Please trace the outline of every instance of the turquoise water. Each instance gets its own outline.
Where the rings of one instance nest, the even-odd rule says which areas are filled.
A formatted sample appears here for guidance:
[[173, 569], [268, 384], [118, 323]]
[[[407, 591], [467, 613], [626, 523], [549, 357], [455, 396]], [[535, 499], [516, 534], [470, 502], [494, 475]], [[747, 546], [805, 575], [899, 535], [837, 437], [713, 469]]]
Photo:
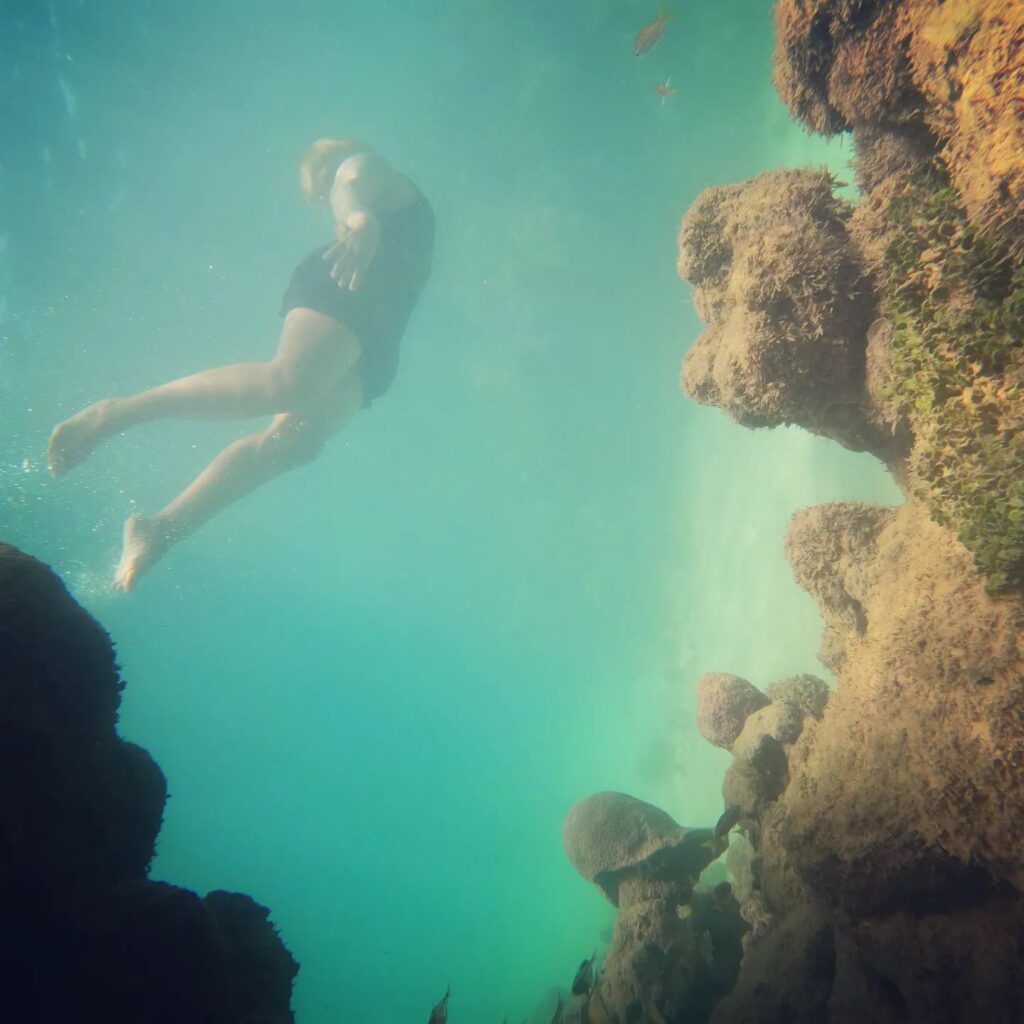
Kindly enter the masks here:
[[[674, 269], [677, 221], [703, 186], [739, 180], [771, 167], [827, 162], [844, 176], [849, 148], [804, 136], [770, 88], [771, 15], [762, 0], [683, 6], [654, 51], [634, 58], [632, 36], [655, 13], [649, 0], [358, 2], [2, 0], [1, 80], [8, 103], [0, 181], [1, 536], [51, 564], [115, 637], [127, 684], [120, 729], [160, 761], [172, 793], [152, 875], [199, 890], [240, 889], [266, 904], [302, 967], [293, 1001], [300, 1024], [423, 1021], [450, 981], [452, 1023], [550, 1016], [549, 989], [566, 984], [612, 923], [610, 907], [570, 869], [560, 850], [560, 820], [573, 801], [600, 789], [621, 789], [660, 805], [688, 826], [716, 820], [726, 755], [702, 742], [693, 724], [693, 681], [703, 670], [733, 671], [761, 683], [816, 669], [819, 618], [782, 559], [782, 532], [793, 509], [827, 499], [896, 500], [878, 464], [798, 431], [748, 432], [685, 399], [676, 385], [680, 358], [701, 328]], [[222, 447], [255, 424], [158, 423], [116, 439], [65, 480], [50, 480], [43, 455], [51, 426], [86, 403], [221, 363], [270, 356], [276, 340], [278, 299], [293, 265], [329, 230], [298, 197], [295, 166], [306, 143], [321, 135], [354, 135], [373, 142], [425, 190], [438, 213], [436, 269], [404, 342], [401, 371], [392, 391], [345, 430], [316, 464], [276, 481], [204, 528], [125, 598], [108, 590], [125, 514], [156, 511]], [[678, 93], [663, 104], [652, 88], [669, 75]]]

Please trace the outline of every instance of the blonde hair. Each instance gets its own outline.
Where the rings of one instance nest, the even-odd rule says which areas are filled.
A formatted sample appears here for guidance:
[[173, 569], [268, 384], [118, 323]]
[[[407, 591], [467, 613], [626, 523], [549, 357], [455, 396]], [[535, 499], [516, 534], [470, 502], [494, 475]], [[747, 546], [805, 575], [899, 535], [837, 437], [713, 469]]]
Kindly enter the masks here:
[[341, 163], [346, 159], [364, 148], [360, 143], [353, 139], [339, 139], [323, 138], [315, 141], [308, 147], [303, 156], [299, 172], [299, 180], [300, 186], [308, 201], [316, 206], [328, 203], [331, 185]]

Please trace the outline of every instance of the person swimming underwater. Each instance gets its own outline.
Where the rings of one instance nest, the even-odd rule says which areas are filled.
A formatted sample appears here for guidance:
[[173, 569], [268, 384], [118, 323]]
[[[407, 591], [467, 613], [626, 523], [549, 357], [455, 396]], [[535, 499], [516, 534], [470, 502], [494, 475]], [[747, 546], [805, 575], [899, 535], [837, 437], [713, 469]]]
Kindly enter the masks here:
[[431, 270], [434, 241], [434, 211], [421, 191], [374, 150], [354, 140], [320, 139], [308, 148], [300, 166], [300, 186], [311, 203], [328, 207], [334, 221], [334, 241], [313, 251], [295, 268], [281, 304], [283, 323], [276, 354], [269, 361], [234, 364], [200, 372], [131, 396], [101, 399], [55, 427], [48, 443], [48, 465], [55, 478], [79, 465], [103, 442], [126, 429], [156, 419], [226, 419], [274, 415], [267, 429], [238, 439], [219, 454], [182, 493], [153, 517], [130, 516], [124, 524], [122, 553], [112, 587], [125, 592], [171, 548], [225, 508], [275, 476], [311, 461], [356, 412], [386, 392], [397, 371], [401, 337]]

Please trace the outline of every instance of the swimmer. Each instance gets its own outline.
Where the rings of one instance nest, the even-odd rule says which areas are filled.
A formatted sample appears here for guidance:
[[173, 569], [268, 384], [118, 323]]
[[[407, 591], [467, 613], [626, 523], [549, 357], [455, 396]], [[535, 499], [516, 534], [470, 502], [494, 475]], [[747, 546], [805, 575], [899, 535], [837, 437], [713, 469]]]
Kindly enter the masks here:
[[269, 361], [241, 363], [203, 371], [130, 396], [102, 399], [56, 426], [49, 440], [48, 465], [55, 478], [79, 465], [103, 442], [127, 429], [158, 419], [226, 419], [273, 415], [268, 428], [235, 441], [216, 457], [183, 492], [153, 517], [132, 516], [124, 524], [122, 553], [112, 587], [126, 593], [171, 548], [227, 506], [283, 472], [310, 462], [351, 417], [388, 390], [397, 370], [400, 343], [406, 324], [431, 271], [435, 223], [431, 206], [419, 189], [375, 151], [354, 140], [320, 139], [307, 149], [300, 168], [300, 185], [309, 202], [329, 209], [334, 223], [334, 241], [313, 251], [296, 267], [281, 304], [283, 323], [276, 354]]

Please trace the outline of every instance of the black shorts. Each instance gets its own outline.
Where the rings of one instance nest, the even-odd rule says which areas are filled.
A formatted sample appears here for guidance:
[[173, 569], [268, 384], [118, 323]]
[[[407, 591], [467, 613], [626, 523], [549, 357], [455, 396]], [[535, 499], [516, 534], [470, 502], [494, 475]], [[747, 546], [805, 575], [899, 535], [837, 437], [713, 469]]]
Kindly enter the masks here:
[[340, 288], [331, 276], [331, 263], [322, 258], [331, 245], [321, 246], [308, 255], [294, 271], [282, 301], [281, 316], [298, 307], [308, 308], [335, 319], [353, 332], [361, 345], [362, 353], [359, 364], [362, 376], [364, 405], [368, 405], [388, 389], [397, 372], [400, 343], [411, 313], [430, 274], [434, 241], [434, 216], [429, 204], [422, 194], [411, 204], [394, 212], [380, 215], [380, 246], [357, 291]]

